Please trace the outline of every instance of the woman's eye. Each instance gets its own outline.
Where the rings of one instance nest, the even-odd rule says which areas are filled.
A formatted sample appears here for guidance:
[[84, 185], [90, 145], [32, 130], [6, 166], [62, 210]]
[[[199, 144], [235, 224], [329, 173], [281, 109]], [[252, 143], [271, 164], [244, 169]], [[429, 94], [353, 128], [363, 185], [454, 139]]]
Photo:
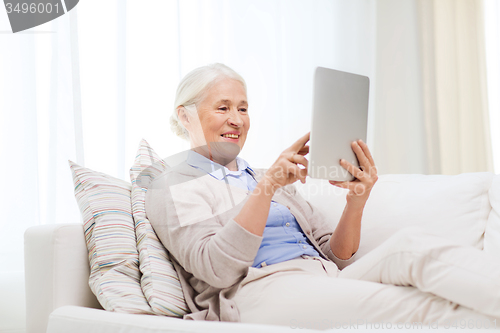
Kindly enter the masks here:
[[247, 112], [247, 109], [245, 108], [241, 108], [240, 111], [243, 112]]
[[220, 107], [217, 109], [224, 111], [228, 110], [227, 109], [227, 107]]

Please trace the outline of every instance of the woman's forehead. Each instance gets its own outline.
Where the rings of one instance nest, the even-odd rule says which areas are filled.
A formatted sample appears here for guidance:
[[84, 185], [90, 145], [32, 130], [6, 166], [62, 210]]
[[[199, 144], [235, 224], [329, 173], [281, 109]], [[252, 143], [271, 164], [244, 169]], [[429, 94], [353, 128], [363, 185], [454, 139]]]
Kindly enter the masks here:
[[221, 102], [225, 103], [238, 104], [248, 104], [247, 101], [246, 92], [243, 85], [239, 81], [232, 79], [224, 79], [217, 82], [206, 92], [206, 96], [205, 100], [208, 101], [212, 104]]
[[[225, 104], [230, 105], [234, 103], [234, 101], [230, 99], [219, 99], [214, 102], [214, 104]], [[236, 100], [236, 104], [241, 105], [248, 105], [248, 101], [247, 103], [246, 99], [241, 99], [240, 101]]]

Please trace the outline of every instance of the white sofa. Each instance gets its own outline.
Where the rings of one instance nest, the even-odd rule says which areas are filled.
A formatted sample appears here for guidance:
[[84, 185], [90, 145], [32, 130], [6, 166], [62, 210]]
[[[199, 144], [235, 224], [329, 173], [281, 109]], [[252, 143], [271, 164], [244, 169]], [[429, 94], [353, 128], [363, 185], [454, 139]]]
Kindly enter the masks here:
[[[26, 279], [27, 333], [105, 332], [109, 333], [118, 332], [282, 332], [296, 331], [297, 326], [293, 327], [216, 322], [197, 322], [167, 317], [117, 313], [103, 310], [88, 287], [89, 268], [88, 257], [82, 225], [77, 223], [35, 226], [25, 232], [25, 269]], [[363, 215], [361, 245], [356, 256], [361, 257], [400, 229], [417, 225], [438, 235], [452, 239], [465, 245], [471, 245], [500, 256], [500, 176], [489, 173], [471, 173], [454, 176], [430, 175], [382, 175], [374, 188]], [[323, 181], [309, 179], [305, 185], [297, 183], [298, 190], [311, 202], [324, 212], [333, 223], [339, 219], [345, 204], [345, 191], [332, 186]], [[303, 332], [312, 331], [304, 328]]]

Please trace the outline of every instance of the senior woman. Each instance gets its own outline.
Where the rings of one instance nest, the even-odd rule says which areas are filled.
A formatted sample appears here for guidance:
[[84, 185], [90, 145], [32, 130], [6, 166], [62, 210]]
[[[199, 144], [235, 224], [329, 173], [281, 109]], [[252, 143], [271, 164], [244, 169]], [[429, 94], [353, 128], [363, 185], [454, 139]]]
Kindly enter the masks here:
[[292, 184], [296, 181], [306, 182], [309, 133], [304, 135], [282, 152], [268, 170], [255, 170], [237, 154], [243, 149], [250, 126], [245, 80], [226, 65], [215, 64], [192, 70], [179, 84], [171, 124], [176, 133], [190, 141], [191, 148], [184, 162], [164, 172], [153, 181], [146, 195], [146, 213], [155, 231], [168, 251], [179, 276], [186, 301], [191, 312], [185, 319], [253, 322], [294, 326], [307, 323], [317, 328], [326, 328], [349, 322], [441, 322], [460, 319], [492, 320], [500, 315], [500, 267], [479, 250], [457, 246], [443, 239], [414, 230], [397, 233], [378, 248], [353, 263], [359, 245], [362, 213], [377, 178], [375, 165], [367, 145], [361, 141], [351, 143], [361, 165], [361, 169], [343, 160], [341, 165], [357, 178], [353, 181], [330, 183], [348, 190], [346, 207], [336, 228], [316, 209], [299, 195]]

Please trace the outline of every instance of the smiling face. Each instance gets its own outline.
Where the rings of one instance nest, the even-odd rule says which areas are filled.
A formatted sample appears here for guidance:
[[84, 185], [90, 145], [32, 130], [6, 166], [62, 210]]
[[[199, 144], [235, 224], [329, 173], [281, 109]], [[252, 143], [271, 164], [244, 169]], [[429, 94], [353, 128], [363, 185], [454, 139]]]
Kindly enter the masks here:
[[[232, 162], [244, 145], [250, 125], [246, 92], [242, 84], [236, 80], [227, 78], [219, 81], [210, 88], [205, 94], [204, 99], [197, 105], [197, 112], [192, 112], [190, 117], [187, 113], [179, 113], [179, 117], [189, 133], [192, 148], [201, 147], [208, 147], [209, 153], [207, 157], [222, 165], [227, 165]], [[219, 154], [213, 154], [216, 149]]]

